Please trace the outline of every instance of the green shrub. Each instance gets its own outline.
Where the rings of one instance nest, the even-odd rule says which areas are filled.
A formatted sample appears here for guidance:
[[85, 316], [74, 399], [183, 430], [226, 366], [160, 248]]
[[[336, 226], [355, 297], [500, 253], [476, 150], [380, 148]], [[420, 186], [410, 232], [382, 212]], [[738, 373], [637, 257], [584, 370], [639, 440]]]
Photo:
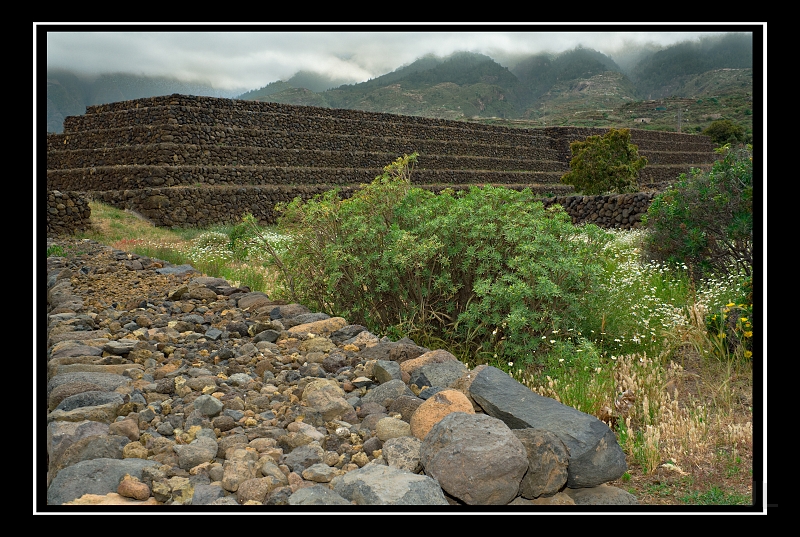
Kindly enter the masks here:
[[714, 143], [720, 145], [741, 143], [745, 141], [745, 128], [727, 119], [720, 119], [712, 122], [707, 128], [702, 131], [702, 134], [710, 137]]
[[570, 162], [570, 171], [561, 177], [561, 182], [574, 186], [577, 191], [589, 195], [634, 192], [638, 191], [637, 177], [639, 172], [647, 163], [647, 158], [638, 156], [638, 146], [630, 143], [630, 129], [611, 129], [603, 136], [596, 135], [587, 137], [585, 141], [575, 141], [570, 144], [573, 157]]
[[560, 205], [545, 209], [532, 192], [492, 187], [474, 188], [456, 193], [448, 189], [439, 194], [411, 186], [410, 176], [417, 154], [400, 158], [385, 168], [383, 174], [345, 200], [334, 190], [303, 203], [299, 198], [279, 208], [278, 228], [295, 240], [282, 258], [300, 302], [381, 332], [396, 326], [418, 328], [435, 337], [472, 343], [474, 353], [501, 361], [506, 354], [523, 363], [541, 345], [543, 333], [577, 322], [585, 315], [580, 298], [593, 289], [602, 271], [601, 252], [612, 236], [594, 225], [575, 227]]
[[681, 174], [674, 185], [654, 198], [647, 212], [642, 218], [642, 223], [649, 231], [644, 247], [644, 257], [661, 262], [686, 264], [697, 278], [710, 274], [725, 274], [741, 271], [747, 275], [751, 274], [753, 258], [753, 166], [750, 146], [735, 149], [725, 146], [719, 151], [724, 153], [724, 158], [715, 162], [708, 173], [694, 168], [689, 175]]

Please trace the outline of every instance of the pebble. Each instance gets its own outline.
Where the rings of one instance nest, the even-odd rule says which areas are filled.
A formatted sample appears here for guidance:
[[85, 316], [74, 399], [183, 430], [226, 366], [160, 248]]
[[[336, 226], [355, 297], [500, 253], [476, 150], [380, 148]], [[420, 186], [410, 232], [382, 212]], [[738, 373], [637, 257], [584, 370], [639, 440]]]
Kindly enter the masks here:
[[[603, 466], [587, 471], [593, 481], [569, 489], [567, 474], [570, 434], [543, 433], [530, 440], [487, 411], [470, 394], [470, 382], [493, 369], [479, 366], [471, 371], [447, 351], [425, 349], [407, 338], [394, 342], [371, 333], [365, 327], [294, 304], [271, 300], [266, 294], [203, 275], [189, 265], [176, 266], [88, 241], [64, 237], [48, 239], [48, 246], [59, 246], [67, 255], [47, 257], [47, 299], [46, 350], [37, 369], [41, 420], [36, 436], [43, 449], [44, 471], [36, 475], [43, 506], [84, 505], [260, 506], [425, 506], [449, 510], [455, 506], [506, 506], [513, 511], [540, 505], [637, 505], [636, 497], [604, 483], [620, 477], [625, 460], [610, 448]], [[604, 436], [593, 417], [570, 415], [587, 434]], [[497, 404], [483, 382], [482, 395], [487, 410]], [[527, 451], [559, 464], [531, 463]], [[486, 443], [474, 435], [488, 434]]]

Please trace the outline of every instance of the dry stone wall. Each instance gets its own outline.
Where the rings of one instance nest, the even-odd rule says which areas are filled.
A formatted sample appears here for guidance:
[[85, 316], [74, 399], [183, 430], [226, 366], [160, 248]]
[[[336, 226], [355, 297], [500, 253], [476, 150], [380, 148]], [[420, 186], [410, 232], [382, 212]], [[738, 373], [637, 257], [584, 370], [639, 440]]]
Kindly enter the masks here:
[[[384, 166], [403, 154], [420, 154], [412, 179], [415, 185], [434, 191], [490, 184], [518, 189], [529, 188], [547, 204], [562, 202], [576, 223], [592, 222], [611, 227], [634, 227], [647, 207], [637, 204], [653, 195], [617, 198], [570, 196], [573, 187], [559, 183], [561, 176], [569, 170], [570, 143], [607, 130], [563, 127], [517, 129], [413, 116], [180, 95], [170, 95], [87, 107], [86, 115], [66, 117], [63, 134], [47, 134], [48, 231], [84, 227], [85, 209], [64, 204], [63, 200], [92, 199], [141, 213], [161, 227], [190, 227], [238, 221], [243, 214], [251, 213], [263, 223], [275, 223], [274, 204], [300, 197], [304, 199], [337, 187], [345, 197], [380, 174]], [[644, 192], [656, 192], [693, 167], [709, 167], [714, 160], [713, 145], [708, 137], [631, 129], [632, 141], [650, 162], [640, 175], [640, 186]]]
[[55, 190], [49, 190], [47, 194], [47, 222], [46, 227], [48, 236], [66, 235], [87, 229], [90, 224], [91, 211], [86, 196], [79, 192], [65, 193]]

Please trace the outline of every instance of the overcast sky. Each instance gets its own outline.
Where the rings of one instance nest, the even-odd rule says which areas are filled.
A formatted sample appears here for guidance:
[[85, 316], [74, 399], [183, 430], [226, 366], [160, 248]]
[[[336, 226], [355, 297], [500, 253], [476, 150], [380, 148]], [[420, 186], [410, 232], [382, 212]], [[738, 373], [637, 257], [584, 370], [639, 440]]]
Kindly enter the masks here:
[[627, 46], [650, 43], [664, 46], [712, 34], [733, 31], [730, 25], [690, 24], [653, 26], [641, 23], [609, 26], [562, 25], [532, 26], [524, 24], [505, 25], [501, 24], [456, 26], [438, 24], [410, 27], [375, 23], [364, 25], [224, 25], [97, 25], [40, 23], [40, 30], [46, 30], [46, 63], [48, 68], [65, 68], [87, 74], [118, 72], [156, 76], [173, 76], [183, 81], [204, 83], [223, 90], [257, 89], [277, 80], [286, 80], [300, 70], [316, 71], [353, 83], [362, 82], [387, 73], [428, 53], [444, 56], [456, 51], [470, 51], [486, 54], [502, 64], [504, 59], [516, 53], [561, 52], [580, 45], [611, 55]]

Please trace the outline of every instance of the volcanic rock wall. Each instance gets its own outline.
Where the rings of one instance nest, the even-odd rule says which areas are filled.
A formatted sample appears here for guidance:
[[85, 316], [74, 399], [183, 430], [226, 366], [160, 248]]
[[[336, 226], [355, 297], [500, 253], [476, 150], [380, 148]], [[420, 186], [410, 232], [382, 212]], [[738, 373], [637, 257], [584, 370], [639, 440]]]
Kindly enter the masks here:
[[[411, 180], [417, 186], [435, 191], [489, 184], [518, 189], [529, 188], [549, 203], [575, 197], [571, 186], [559, 183], [561, 176], [569, 170], [570, 142], [607, 131], [603, 129], [568, 128], [518, 129], [413, 116], [181, 95], [177, 94], [87, 107], [86, 115], [66, 117], [63, 134], [47, 134], [48, 231], [69, 228], [69, 215], [74, 215], [79, 228], [85, 212], [55, 209], [58, 200], [86, 197], [140, 213], [157, 225], [168, 227], [191, 227], [238, 221], [244, 213], [251, 213], [262, 223], [275, 223], [274, 204], [300, 197], [304, 199], [337, 187], [345, 197], [380, 174], [384, 166], [403, 154], [420, 154]], [[642, 192], [656, 192], [693, 167], [708, 168], [714, 160], [713, 145], [708, 137], [631, 129], [631, 139], [650, 163], [639, 175]], [[568, 202], [574, 223], [588, 221], [613, 227], [633, 227], [643, 211], [635, 205], [622, 207], [621, 202], [592, 197]], [[51, 224], [50, 214], [58, 214], [58, 221]], [[633, 203], [634, 197], [627, 196], [623, 203]]]

